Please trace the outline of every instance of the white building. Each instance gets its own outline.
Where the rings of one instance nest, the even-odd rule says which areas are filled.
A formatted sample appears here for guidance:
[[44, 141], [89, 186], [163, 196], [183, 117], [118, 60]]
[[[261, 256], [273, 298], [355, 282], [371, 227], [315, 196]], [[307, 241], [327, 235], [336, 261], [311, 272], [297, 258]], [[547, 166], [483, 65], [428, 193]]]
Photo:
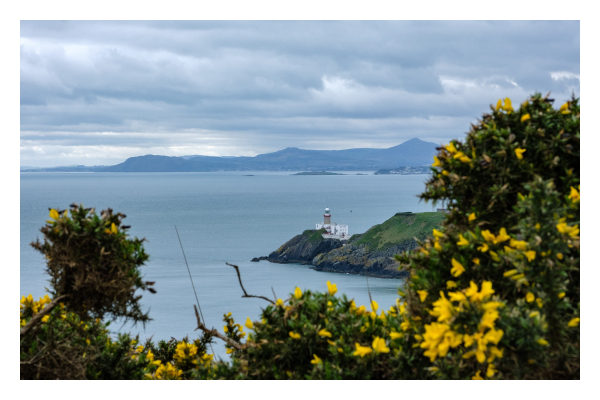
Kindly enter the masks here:
[[335, 239], [346, 240], [349, 238], [348, 229], [348, 225], [339, 225], [335, 223], [331, 223], [331, 216], [329, 212], [329, 208], [325, 208], [324, 223], [316, 223], [316, 229], [318, 230], [324, 228], [327, 232], [323, 234], [323, 238], [331, 238]]

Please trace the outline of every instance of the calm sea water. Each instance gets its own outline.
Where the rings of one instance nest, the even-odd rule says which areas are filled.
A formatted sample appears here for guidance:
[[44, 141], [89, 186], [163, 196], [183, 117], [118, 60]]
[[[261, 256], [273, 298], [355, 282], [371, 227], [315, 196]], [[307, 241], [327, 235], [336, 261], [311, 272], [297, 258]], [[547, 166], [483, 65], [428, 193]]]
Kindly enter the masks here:
[[[131, 226], [130, 235], [147, 238], [145, 247], [151, 258], [143, 269], [146, 280], [155, 281], [156, 294], [146, 293], [142, 300], [153, 319], [146, 327], [112, 325], [113, 330], [139, 333], [142, 339], [152, 336], [156, 340], [197, 336], [193, 306], [195, 299], [174, 226], [178, 227], [207, 325], [222, 329], [222, 315], [231, 311], [237, 322], [244, 323], [247, 317], [258, 319], [260, 311], [267, 303], [259, 299], [244, 299], [234, 270], [224, 262], [239, 264], [245, 289], [250, 293], [272, 297], [272, 290], [281, 298], [287, 298], [295, 287], [324, 291], [328, 280], [337, 284], [339, 293], [344, 293], [358, 304], [369, 304], [366, 277], [313, 271], [306, 266], [292, 264], [250, 263], [253, 257], [266, 255], [294, 236], [322, 221], [325, 206], [330, 208], [333, 222], [349, 225], [350, 234], [360, 233], [402, 211], [420, 212], [433, 211], [432, 205], [419, 201], [415, 196], [423, 191], [426, 175], [397, 175], [291, 176], [289, 172], [250, 172], [253, 176], [243, 176], [249, 172], [208, 173], [20, 173], [20, 293], [42, 296], [48, 283], [42, 256], [29, 246], [30, 242], [42, 234], [38, 231], [48, 217], [48, 207], [64, 209], [73, 201], [100, 210], [109, 207], [128, 216], [123, 223]], [[372, 297], [383, 307], [389, 308], [395, 301], [400, 280], [369, 278]], [[213, 347], [217, 356], [228, 358], [221, 343]]]

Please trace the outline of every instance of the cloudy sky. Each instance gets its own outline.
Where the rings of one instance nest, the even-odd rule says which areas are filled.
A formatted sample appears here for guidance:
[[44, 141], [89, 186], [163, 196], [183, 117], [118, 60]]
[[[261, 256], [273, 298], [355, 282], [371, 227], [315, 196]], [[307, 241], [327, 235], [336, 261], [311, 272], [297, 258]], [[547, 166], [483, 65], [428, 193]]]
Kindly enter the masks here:
[[20, 25], [20, 164], [30, 166], [83, 165], [114, 165], [129, 157], [150, 154], [178, 156], [196, 154], [224, 156], [254, 155], [290, 147], [313, 149], [342, 149], [360, 147], [391, 147], [414, 137], [438, 143], [463, 136], [473, 122], [500, 98], [509, 97], [518, 105], [531, 93], [551, 91], [559, 106], [573, 94], [580, 96], [580, 25], [578, 21], [504, 22], [181, 22], [100, 22], [22, 21]]

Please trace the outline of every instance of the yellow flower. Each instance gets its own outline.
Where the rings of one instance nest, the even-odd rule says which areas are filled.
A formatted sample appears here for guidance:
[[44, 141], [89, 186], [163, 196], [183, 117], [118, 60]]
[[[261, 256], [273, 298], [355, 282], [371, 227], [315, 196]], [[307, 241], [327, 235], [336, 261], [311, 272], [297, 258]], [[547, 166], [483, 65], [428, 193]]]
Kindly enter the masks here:
[[283, 306], [284, 303], [282, 299], [277, 299], [276, 304], [276, 306]]
[[373, 300], [371, 303], [371, 308], [373, 312], [376, 312], [378, 310], [378, 306], [377, 302]]
[[373, 341], [372, 346], [373, 350], [378, 353], [389, 353], [390, 349], [386, 346], [385, 339], [379, 337], [375, 337]]
[[488, 358], [488, 363], [490, 363], [494, 361], [496, 357], [498, 358], [502, 358], [503, 356], [504, 349], [501, 350], [499, 349], [495, 346], [491, 346], [490, 349], [490, 355]]
[[436, 240], [434, 244], [434, 248], [438, 251], [442, 251], [442, 248], [438, 241]]
[[534, 260], [536, 256], [536, 252], [532, 250], [530, 250], [525, 252], [524, 253], [524, 254], [528, 260], [530, 262]]
[[368, 354], [372, 353], [372, 349], [368, 347], [364, 346], [361, 346], [359, 343], [355, 343], [356, 349], [354, 353], [352, 354], [355, 356], [360, 356], [361, 358]]
[[565, 222], [561, 222], [555, 226], [560, 233], [565, 233], [572, 237], [574, 237], [578, 235], [580, 231], [578, 228], [578, 225], [570, 226]]
[[[480, 376], [481, 371], [477, 371], [475, 375], [470, 379], [474, 380], [483, 380], [485, 379]], [[500, 100], [499, 101], [500, 103]]]
[[445, 147], [447, 151], [451, 153], [455, 153], [458, 152], [458, 151], [452, 142], [445, 146]]
[[55, 220], [59, 218], [59, 214], [56, 209], [51, 209], [49, 213], [50, 218], [54, 219]]
[[327, 281], [328, 290], [330, 295], [334, 295], [337, 291], [337, 285], [335, 284], [331, 284], [330, 281]]
[[496, 292], [492, 289], [492, 285], [491, 281], [483, 281], [482, 284], [481, 289], [478, 295], [477, 299], [482, 301]]
[[473, 258], [472, 261], [474, 264], [479, 265], [480, 265], [480, 259], [478, 258]]
[[498, 111], [502, 109], [502, 101], [503, 100], [499, 99], [496, 105], [496, 111]]
[[522, 116], [520, 121], [523, 122], [530, 119], [531, 118], [529, 113], [525, 114]]
[[501, 228], [500, 231], [500, 232], [496, 237], [494, 241], [495, 244], [498, 244], [510, 239], [512, 238], [507, 234], [507, 233], [505, 228]]
[[459, 242], [458, 240], [457, 245], [462, 247], [467, 246], [469, 245], [469, 241], [462, 236], [462, 234], [459, 234]]
[[542, 308], [543, 304], [543, 300], [541, 298], [537, 298], [536, 301], [537, 304], [539, 308]]
[[512, 102], [511, 102], [510, 98], [505, 98], [504, 103], [504, 105], [503, 109], [509, 113], [514, 111], [512, 106]]
[[444, 236], [444, 234], [436, 229], [434, 227], [433, 232], [434, 237], [441, 238], [445, 237]]
[[117, 234], [118, 232], [118, 230], [115, 224], [113, 222], [111, 225], [111, 231], [113, 234]]
[[481, 233], [484, 239], [488, 242], [494, 243], [496, 239], [495, 235], [493, 234], [488, 230], [483, 230]]
[[450, 300], [453, 301], [463, 302], [467, 300], [465, 294], [461, 292], [449, 292]]
[[333, 345], [331, 346], [335, 346], [337, 344], [333, 341], [329, 340], [327, 340], [328, 344]]
[[227, 348], [226, 350], [226, 354], [230, 354], [234, 352], [234, 349], [230, 348]]
[[543, 346], [548, 346], [548, 342], [544, 339], [539, 339], [538, 338], [537, 343]]
[[253, 323], [248, 317], [246, 322], [245, 325], [248, 329], [254, 329], [253, 324]]
[[516, 157], [520, 160], [524, 159], [523, 158], [523, 153], [526, 152], [526, 149], [516, 148], [515, 151]]
[[510, 246], [515, 248], [519, 250], [526, 250], [527, 246], [527, 242], [513, 239], [511, 237], [510, 242]]
[[294, 294], [294, 295], [296, 299], [300, 299], [302, 296], [302, 292], [300, 288], [298, 287], [296, 287]]
[[301, 337], [302, 336], [298, 333], [296, 333], [292, 331], [290, 333], [289, 331], [289, 336], [293, 339], [300, 339]]
[[468, 221], [471, 222], [475, 220], [476, 219], [476, 215], [475, 213], [471, 213], [470, 215], [469, 213]]
[[540, 315], [541, 314], [537, 311], [534, 311], [529, 314], [529, 318], [534, 318]]
[[[442, 322], [447, 320], [451, 318], [454, 312], [454, 308], [451, 302], [446, 298], [444, 292], [440, 291], [440, 297], [437, 301], [433, 302], [433, 310], [429, 312], [432, 316], [437, 317], [438, 322]], [[403, 327], [401, 323], [401, 328], [404, 330], [407, 330]]]
[[505, 277], [509, 277], [518, 273], [518, 270], [517, 269], [514, 269], [507, 271], [502, 275]]
[[571, 198], [573, 202], [579, 202], [580, 200], [580, 194], [574, 187], [570, 187], [571, 191], [569, 197], [570, 198]]
[[497, 370], [494, 366], [494, 365], [490, 363], [488, 366], [486, 374], [487, 377], [490, 378], [497, 372]]
[[86, 339], [86, 344], [89, 345], [91, 344], [90, 340], [87, 338]]
[[484, 253], [488, 251], [489, 249], [488, 245], [484, 243], [483, 245], [477, 248], [480, 251]]
[[392, 332], [390, 333], [390, 337], [393, 341], [394, 340], [401, 338], [403, 335], [401, 333], [397, 332]]
[[556, 253], [558, 254], [556, 255], [559, 260], [562, 260], [563, 258], [563, 254], [559, 252], [560, 253]]
[[457, 286], [456, 282], [450, 280], [446, 282], [447, 284], [447, 289], [456, 288]]
[[566, 293], [564, 292], [562, 292], [558, 294], [558, 298], [561, 299], [564, 297], [565, 297]]
[[327, 337], [331, 338], [332, 336], [332, 334], [325, 329], [321, 329], [318, 333], [319, 336], [323, 337]]
[[476, 296], [478, 292], [478, 289], [477, 284], [472, 281], [470, 281], [470, 284], [469, 288], [464, 291], [465, 295], [471, 298], [472, 301], [476, 301], [475, 300], [473, 296]]
[[571, 112], [569, 109], [569, 102], [567, 102], [561, 106], [559, 110], [560, 113], [563, 114], [567, 114]]
[[447, 176], [450, 174], [447, 170], [442, 170], [442, 175]]
[[579, 325], [580, 323], [580, 318], [574, 318], [570, 320], [568, 324], [568, 327], [575, 327]]
[[437, 156], [434, 156], [434, 164], [433, 162], [432, 167], [435, 167], [442, 166], [441, 162], [440, 161]]
[[313, 354], [314, 358], [315, 359], [311, 360], [311, 364], [315, 364], [315, 365], [323, 363], [322, 362], [322, 360], [315, 354]]
[[42, 318], [42, 322], [45, 323], [49, 320], [49, 315], [47, 315]]
[[535, 299], [535, 295], [534, 297], [533, 293], [529, 292], [526, 295], [526, 301], [529, 303], [533, 302]]
[[461, 275], [465, 270], [465, 269], [462, 264], [453, 258], [452, 259], [451, 261], [452, 265], [451, 274], [455, 277], [457, 277]]
[[422, 301], [423, 303], [428, 295], [428, 292], [425, 290], [418, 290], [417, 292], [419, 295], [421, 303]]

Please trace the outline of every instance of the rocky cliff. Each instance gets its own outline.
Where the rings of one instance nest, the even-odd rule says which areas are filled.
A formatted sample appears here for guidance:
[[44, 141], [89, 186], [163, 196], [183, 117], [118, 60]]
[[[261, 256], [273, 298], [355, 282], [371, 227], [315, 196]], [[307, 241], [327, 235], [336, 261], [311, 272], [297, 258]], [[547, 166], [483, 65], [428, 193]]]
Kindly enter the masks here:
[[320, 271], [335, 272], [374, 276], [384, 278], [402, 278], [407, 276], [407, 272], [398, 270], [398, 262], [392, 257], [396, 254], [413, 249], [418, 245], [414, 239], [410, 239], [391, 247], [377, 251], [370, 250], [368, 244], [349, 244], [344, 246], [319, 255], [314, 258], [312, 262], [315, 270]]
[[392, 256], [413, 249], [418, 245], [416, 239], [422, 240], [431, 234], [433, 229], [441, 224], [445, 214], [432, 212], [426, 213], [409, 213], [398, 213], [383, 223], [374, 226], [362, 235], [353, 235], [346, 245], [336, 239], [323, 239], [321, 235], [324, 231], [307, 230], [302, 234], [294, 237], [268, 256], [255, 259], [253, 261], [264, 259], [278, 263], [291, 263], [312, 264], [317, 271], [324, 271], [365, 275], [386, 278], [402, 278], [408, 275], [405, 271], [398, 270], [398, 264]]
[[270, 254], [266, 259], [271, 262], [280, 263], [293, 263], [310, 264], [315, 257], [324, 253], [327, 253], [335, 249], [342, 247], [341, 241], [336, 239], [324, 239], [321, 234], [325, 232], [324, 228], [321, 230], [306, 230], [300, 235], [296, 236], [284, 244], [278, 249]]

